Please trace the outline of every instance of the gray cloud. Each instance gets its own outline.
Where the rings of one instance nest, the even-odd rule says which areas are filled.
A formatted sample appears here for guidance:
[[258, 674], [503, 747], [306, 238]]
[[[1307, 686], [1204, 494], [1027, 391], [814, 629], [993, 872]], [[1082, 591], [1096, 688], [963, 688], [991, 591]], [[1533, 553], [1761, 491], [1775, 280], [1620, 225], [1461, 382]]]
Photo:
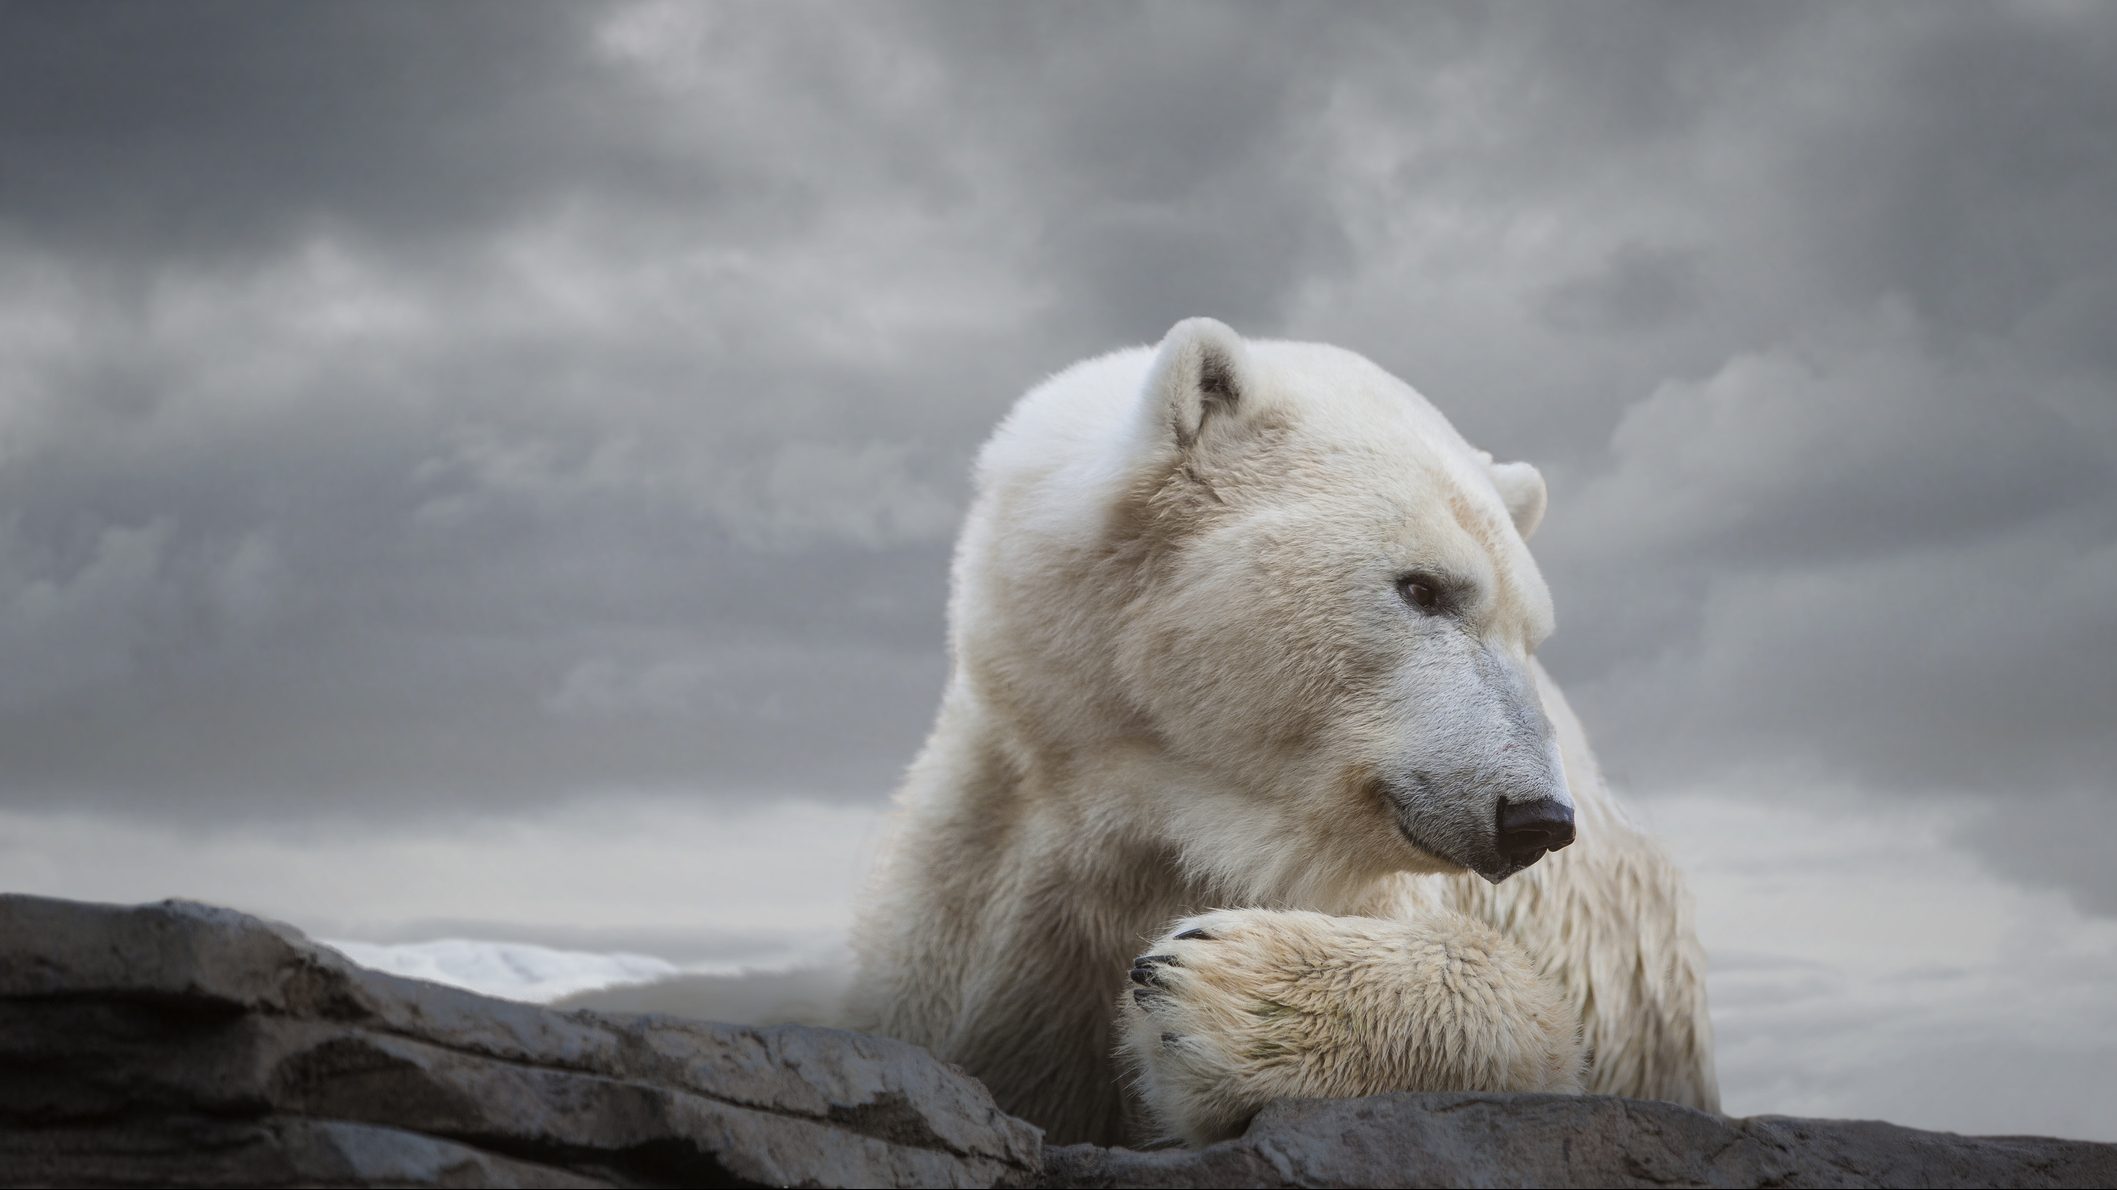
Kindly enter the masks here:
[[2010, 786], [1999, 785], [1987, 811], [1960, 831], [1962, 845], [1976, 849], [2000, 874], [2031, 887], [2059, 889], [2084, 913], [2117, 919], [2117, 883], [2107, 878], [2108, 849], [2097, 825], [2108, 817], [2108, 792], [2098, 773], [2081, 780], [2072, 790], [2055, 797], [2022, 797]]
[[1555, 329], [1592, 334], [1622, 334], [1649, 330], [1690, 313], [1703, 297], [1695, 254], [1681, 249], [1632, 241], [1618, 245], [1599, 267], [1553, 286], [1541, 304], [1540, 313]]
[[390, 3], [333, 8], [290, 20], [261, 20], [256, 6], [214, 2], [181, 11], [153, 3], [11, 4], [0, 74], [0, 148], [9, 164], [5, 224], [30, 237], [91, 255], [113, 252], [211, 265], [279, 249], [321, 225], [347, 222], [384, 240], [476, 230], [572, 179], [595, 176], [609, 162], [595, 160], [597, 108], [615, 98], [586, 67], [588, 44], [579, 17], [560, 8], [512, 12], [477, 3], [438, 9]]
[[9, 801], [181, 818], [516, 812], [603, 787], [872, 799], [915, 748], [938, 685], [945, 554], [971, 449], [1017, 391], [1077, 356], [1151, 338], [1188, 313], [1358, 347], [1422, 386], [1475, 440], [1546, 468], [1554, 507], [1537, 543], [1562, 613], [1550, 654], [1619, 774], [1660, 795], [1732, 768], [1851, 779], [1896, 797], [1939, 786], [1987, 796], [2010, 825], [1976, 838], [1995, 864], [2109, 910], [2117, 876], [2050, 853], [2039, 827], [2109, 801], [2117, 446], [2117, 229], [2103, 211], [2117, 181], [2111, 14], [2053, 3], [1970, 7], [1213, 8], [335, 6], [262, 20], [245, 6], [13, 5], [0, 51], [0, 785]]

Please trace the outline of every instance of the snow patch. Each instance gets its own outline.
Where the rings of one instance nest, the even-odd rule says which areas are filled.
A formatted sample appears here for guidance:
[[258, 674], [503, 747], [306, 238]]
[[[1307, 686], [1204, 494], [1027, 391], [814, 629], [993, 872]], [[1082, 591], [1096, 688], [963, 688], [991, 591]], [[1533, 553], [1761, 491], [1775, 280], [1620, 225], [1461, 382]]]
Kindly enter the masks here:
[[446, 939], [394, 945], [331, 940], [325, 943], [359, 965], [391, 974], [457, 987], [495, 997], [542, 1004], [581, 992], [666, 979], [683, 973], [683, 969], [663, 959], [632, 953], [600, 953], [562, 950], [532, 944], [461, 939]]

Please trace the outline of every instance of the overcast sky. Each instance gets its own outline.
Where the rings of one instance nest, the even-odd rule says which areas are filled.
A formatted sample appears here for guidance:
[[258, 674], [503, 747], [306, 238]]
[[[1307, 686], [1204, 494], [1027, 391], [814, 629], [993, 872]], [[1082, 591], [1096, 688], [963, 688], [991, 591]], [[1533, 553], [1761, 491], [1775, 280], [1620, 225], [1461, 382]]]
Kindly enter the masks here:
[[1560, 611], [1547, 652], [1618, 782], [1669, 835], [1699, 887], [1731, 1110], [1877, 1115], [1934, 1126], [2117, 1137], [2117, 868], [2107, 860], [2117, 741], [2117, 6], [2049, 0], [2015, 4], [1324, 7], [7, 4], [0, 7], [0, 886], [95, 898], [207, 895], [338, 934], [391, 942], [456, 932], [706, 959], [799, 948], [843, 922], [883, 799], [921, 739], [941, 684], [945, 565], [974, 446], [1020, 390], [1068, 362], [1209, 313], [1252, 335], [1322, 339], [1360, 350], [1421, 388], [1477, 443], [1545, 470], [1553, 503], [1535, 544]]

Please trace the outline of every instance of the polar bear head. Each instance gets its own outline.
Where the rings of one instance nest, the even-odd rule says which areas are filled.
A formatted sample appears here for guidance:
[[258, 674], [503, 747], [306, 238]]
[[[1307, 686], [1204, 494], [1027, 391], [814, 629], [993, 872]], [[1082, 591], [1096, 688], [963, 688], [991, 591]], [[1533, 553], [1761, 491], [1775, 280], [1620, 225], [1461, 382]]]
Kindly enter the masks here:
[[1025, 398], [981, 456], [979, 493], [958, 555], [952, 616], [958, 681], [972, 684], [984, 709], [1010, 723], [1025, 755], [1064, 756], [1098, 815], [1136, 817], [1139, 831], [1166, 837], [1186, 866], [1259, 896], [1283, 894], [1311, 866], [1352, 881], [1390, 870], [1471, 870], [1497, 882], [1571, 841], [1573, 807], [1530, 657], [1554, 626], [1549, 593], [1524, 543], [1545, 509], [1544, 480], [1529, 464], [1499, 464], [1471, 446], [1412, 388], [1356, 353], [1317, 344], [1246, 340], [1210, 318], [1179, 322], [1158, 346], [1077, 364]]

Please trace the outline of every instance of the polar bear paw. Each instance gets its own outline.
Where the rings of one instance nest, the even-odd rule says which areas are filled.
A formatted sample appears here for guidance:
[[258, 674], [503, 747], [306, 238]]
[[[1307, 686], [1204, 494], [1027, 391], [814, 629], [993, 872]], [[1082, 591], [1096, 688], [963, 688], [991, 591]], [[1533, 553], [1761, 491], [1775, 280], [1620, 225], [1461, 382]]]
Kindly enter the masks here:
[[1265, 1102], [1286, 1097], [1346, 1097], [1394, 1091], [1441, 1090], [1579, 1092], [1584, 1062], [1577, 1016], [1521, 948], [1479, 922], [1445, 912], [1406, 921], [1251, 909], [1218, 911], [1181, 921], [1136, 959], [1119, 1006], [1120, 1045], [1143, 1103], [1166, 1133], [1196, 1146], [1239, 1134]]

